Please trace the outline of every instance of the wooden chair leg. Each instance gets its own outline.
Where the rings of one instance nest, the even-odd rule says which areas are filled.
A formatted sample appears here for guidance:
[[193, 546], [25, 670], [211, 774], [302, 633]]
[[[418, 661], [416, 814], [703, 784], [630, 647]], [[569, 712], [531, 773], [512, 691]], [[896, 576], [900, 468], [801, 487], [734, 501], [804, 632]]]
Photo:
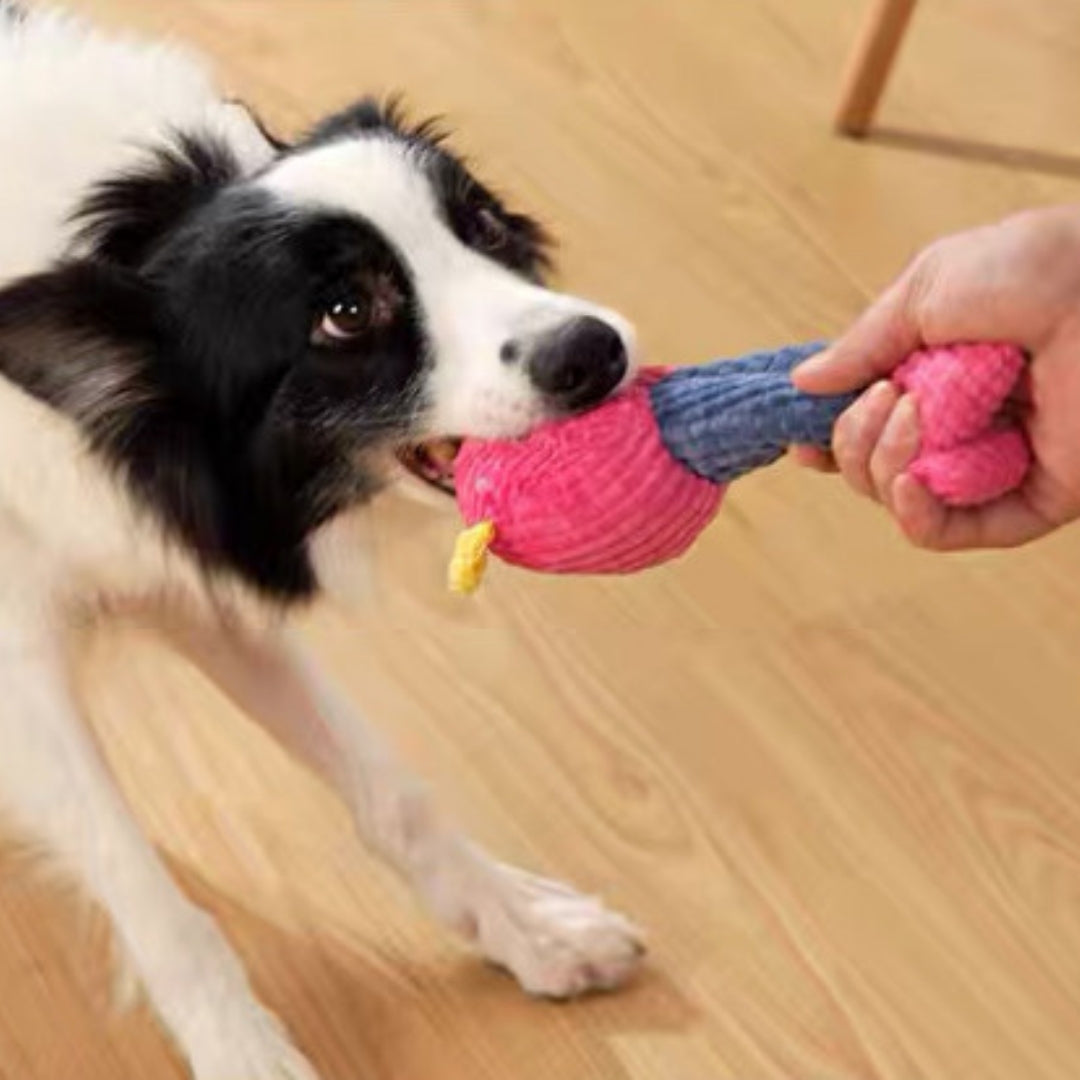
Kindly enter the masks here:
[[850, 58], [835, 119], [836, 128], [842, 133], [857, 137], [865, 135], [869, 129], [917, 0], [873, 0], [873, 4]]

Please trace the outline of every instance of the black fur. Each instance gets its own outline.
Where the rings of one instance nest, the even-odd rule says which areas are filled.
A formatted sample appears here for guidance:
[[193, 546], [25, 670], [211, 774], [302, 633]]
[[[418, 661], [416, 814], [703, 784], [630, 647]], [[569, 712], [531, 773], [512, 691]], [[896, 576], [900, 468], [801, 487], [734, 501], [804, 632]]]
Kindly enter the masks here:
[[[176, 392], [190, 401], [196, 388], [202, 427], [198, 437], [217, 451], [212, 467], [229, 503], [230, 543], [227, 554], [234, 567], [269, 591], [285, 596], [309, 594], [314, 585], [305, 547], [311, 532], [336, 513], [374, 493], [380, 478], [362, 465], [364, 454], [406, 439], [423, 403], [419, 396], [425, 352], [407, 274], [381, 237], [363, 222], [324, 215], [294, 215], [249, 191], [227, 192], [173, 234], [145, 270], [170, 330], [162, 356]], [[331, 348], [310, 345], [313, 321], [339, 296], [363, 293], [365, 281], [374, 273], [389, 275], [405, 303], [392, 324], [353, 343]]]
[[[179, 228], [140, 273], [100, 260], [68, 264], [0, 291], [0, 372], [78, 421], [91, 447], [126, 479], [137, 499], [212, 570], [230, 569], [271, 597], [289, 601], [311, 596], [316, 584], [305, 545], [312, 531], [336, 513], [376, 491], [379, 476], [363, 467], [364, 453], [405, 438], [423, 402], [418, 396], [424, 351], [407, 277], [384, 241], [363, 223], [320, 215], [282, 221], [283, 211], [243, 192], [230, 192]], [[373, 269], [391, 275], [406, 303], [394, 323], [342, 348], [310, 346], [311, 321], [339, 290], [350, 294]], [[111, 388], [103, 404], [95, 389], [106, 376]]]
[[551, 268], [550, 250], [551, 240], [545, 229], [531, 217], [510, 212], [498, 197], [474, 178], [459, 158], [439, 147], [430, 156], [428, 171], [448, 224], [462, 242], [511, 270], [537, 281], [542, 280]]
[[208, 201], [221, 189], [240, 176], [240, 166], [232, 152], [223, 143], [204, 135], [196, 137], [179, 132], [174, 146], [149, 152], [144, 165], [100, 183], [75, 212], [74, 222], [78, 227], [78, 239], [93, 250], [95, 257], [131, 267], [141, 264], [167, 233]]
[[393, 96], [385, 101], [366, 96], [322, 120], [300, 143], [301, 148], [345, 138], [377, 133], [388, 134], [424, 149], [431, 149], [444, 143], [450, 134], [439, 117], [419, 121], [411, 120], [401, 96]]

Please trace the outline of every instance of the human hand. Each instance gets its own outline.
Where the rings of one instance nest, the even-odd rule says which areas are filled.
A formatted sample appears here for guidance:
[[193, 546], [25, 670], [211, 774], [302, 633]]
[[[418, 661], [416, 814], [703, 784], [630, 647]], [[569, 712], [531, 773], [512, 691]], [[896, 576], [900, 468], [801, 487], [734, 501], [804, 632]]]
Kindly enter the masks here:
[[[926, 248], [891, 287], [829, 348], [797, 368], [792, 378], [805, 392], [829, 394], [870, 387], [836, 424], [831, 455], [800, 447], [795, 454], [804, 465], [838, 470], [855, 490], [882, 503], [915, 545], [936, 550], [1011, 547], [1031, 541], [1080, 516], [1080, 206], [1026, 212], [997, 224], [948, 237]], [[914, 399], [897, 391], [886, 377], [919, 346], [968, 341], [1004, 341], [1024, 348], [1032, 359], [1014, 403], [1033, 451], [1033, 465], [1022, 488], [982, 508], [949, 509], [905, 471], [919, 449], [918, 417]]]

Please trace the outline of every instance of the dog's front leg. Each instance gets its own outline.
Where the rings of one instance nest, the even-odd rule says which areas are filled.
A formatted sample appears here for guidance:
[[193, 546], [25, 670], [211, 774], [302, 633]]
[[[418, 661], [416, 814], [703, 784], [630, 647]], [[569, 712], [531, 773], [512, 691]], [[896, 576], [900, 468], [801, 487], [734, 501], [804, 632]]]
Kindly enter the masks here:
[[488, 958], [510, 971], [527, 991], [544, 996], [566, 997], [619, 985], [634, 971], [642, 951], [637, 933], [624, 918], [566, 887], [498, 863], [449, 824], [420, 785], [328, 679], [294, 636], [281, 631], [255, 637], [191, 627], [173, 629], [175, 642], [247, 713], [259, 721], [296, 755], [331, 781], [350, 807], [363, 840], [407, 878], [436, 916], [475, 943]]
[[13, 821], [106, 910], [123, 952], [153, 1008], [186, 1057], [197, 1080], [315, 1080], [314, 1073], [271, 1016], [256, 1001], [240, 963], [213, 921], [183, 895], [134, 821], [74, 703], [58, 630], [36, 614], [20, 620], [9, 602], [0, 617], [0, 680], [5, 692], [0, 715], [0, 798]]

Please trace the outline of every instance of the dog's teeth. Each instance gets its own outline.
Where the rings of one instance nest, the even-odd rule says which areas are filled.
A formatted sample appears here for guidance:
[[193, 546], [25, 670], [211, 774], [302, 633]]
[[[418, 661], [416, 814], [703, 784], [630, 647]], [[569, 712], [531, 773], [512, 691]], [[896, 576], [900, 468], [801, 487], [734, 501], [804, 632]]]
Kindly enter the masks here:
[[429, 444], [426, 448], [428, 456], [434, 466], [447, 473], [451, 470], [457, 454], [458, 447], [456, 443], [450, 440], [440, 440]]

